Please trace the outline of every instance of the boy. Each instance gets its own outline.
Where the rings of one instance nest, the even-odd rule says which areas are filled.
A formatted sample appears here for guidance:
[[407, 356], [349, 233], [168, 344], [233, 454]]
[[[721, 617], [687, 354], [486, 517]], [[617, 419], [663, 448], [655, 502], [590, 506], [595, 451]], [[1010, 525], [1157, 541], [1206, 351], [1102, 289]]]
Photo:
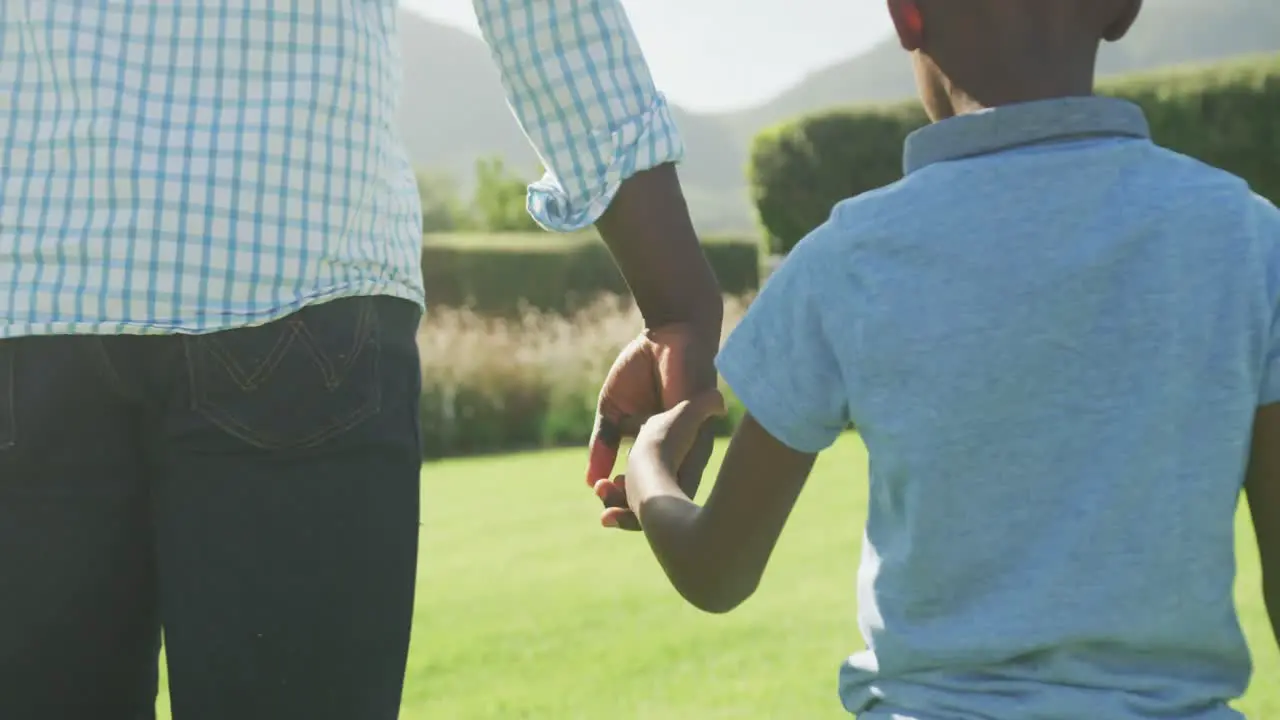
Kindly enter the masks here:
[[695, 430], [723, 407], [714, 393], [650, 420], [632, 450], [625, 478], [596, 484], [611, 504], [602, 521], [612, 527], [635, 515], [672, 583], [694, 606], [726, 613], [751, 595], [816, 457], [854, 420], [872, 460], [869, 510], [857, 598], [867, 650], [847, 659], [839, 687], [846, 710], [864, 719], [1221, 720], [1241, 717], [1227, 705], [1248, 687], [1251, 660], [1233, 607], [1233, 520], [1244, 484], [1257, 528], [1273, 626], [1280, 615], [1280, 213], [1237, 178], [1153, 145], [1141, 110], [1125, 102], [1091, 95], [1098, 44], [1122, 38], [1140, 11], [1139, 0], [889, 0], [901, 44], [914, 55], [923, 100], [935, 122], [907, 140], [903, 181], [838, 205], [772, 277], [718, 357], [719, 371], [750, 411], [733, 439], [711, 495], [701, 509], [680, 493], [673, 477]]

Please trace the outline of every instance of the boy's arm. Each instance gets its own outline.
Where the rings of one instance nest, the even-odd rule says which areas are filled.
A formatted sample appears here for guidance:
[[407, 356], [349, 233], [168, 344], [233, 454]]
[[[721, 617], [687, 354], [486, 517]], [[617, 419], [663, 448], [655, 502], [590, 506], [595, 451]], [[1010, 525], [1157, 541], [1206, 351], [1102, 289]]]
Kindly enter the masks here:
[[1280, 403], [1262, 408], [1257, 414], [1249, 469], [1246, 481], [1246, 491], [1261, 559], [1265, 601], [1276, 639], [1280, 644]]
[[710, 612], [727, 612], [746, 600], [755, 590], [781, 532], [806, 481], [818, 453], [832, 445], [848, 424], [847, 392], [840, 357], [825, 321], [833, 309], [840, 324], [854, 324], [857, 310], [841, 299], [827, 299], [827, 293], [845, 285], [830, 272], [835, 263], [821, 237], [836, 231], [828, 222], [797, 246], [768, 281], [720, 352], [716, 362], [722, 376], [748, 412], [733, 438], [715, 484], [704, 507], [697, 507], [674, 485], [674, 469], [682, 459], [687, 440], [708, 415], [707, 405], [696, 403], [647, 423], [631, 453], [626, 479], [626, 495], [656, 555], [676, 589], [695, 606]]
[[[782, 531], [812, 469], [817, 454], [796, 451], [774, 438], [748, 414], [734, 435], [709, 498], [701, 509], [682, 492], [671, 469], [680, 459], [670, 464], [657, 452], [633, 451], [626, 478], [627, 494], [654, 553], [675, 589], [691, 604], [709, 613], [725, 613], [737, 607], [755, 592]], [[696, 424], [681, 432], [697, 432]]]
[[1269, 270], [1269, 295], [1275, 299], [1271, 338], [1264, 365], [1250, 458], [1245, 484], [1246, 493], [1256, 535], [1262, 568], [1264, 596], [1273, 631], [1280, 644], [1280, 214], [1271, 202], [1259, 196], [1255, 196], [1258, 215], [1256, 226], [1263, 229], [1263, 238], [1270, 245], [1265, 265]]

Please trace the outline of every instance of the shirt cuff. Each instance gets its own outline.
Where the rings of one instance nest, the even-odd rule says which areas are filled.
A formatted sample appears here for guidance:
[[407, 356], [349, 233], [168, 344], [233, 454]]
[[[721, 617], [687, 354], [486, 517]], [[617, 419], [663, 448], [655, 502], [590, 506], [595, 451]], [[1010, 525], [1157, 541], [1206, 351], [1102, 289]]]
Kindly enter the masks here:
[[534, 220], [547, 231], [566, 233], [577, 231], [593, 225], [608, 208], [623, 182], [637, 173], [668, 163], [677, 163], [683, 160], [685, 149], [670, 108], [664, 96], [658, 92], [652, 105], [644, 114], [630, 119], [601, 139], [600, 147], [612, 148], [610, 161], [600, 174], [593, 177], [581, 178], [581, 188], [575, 197], [552, 172], [547, 172], [540, 180], [528, 186], [527, 209]]

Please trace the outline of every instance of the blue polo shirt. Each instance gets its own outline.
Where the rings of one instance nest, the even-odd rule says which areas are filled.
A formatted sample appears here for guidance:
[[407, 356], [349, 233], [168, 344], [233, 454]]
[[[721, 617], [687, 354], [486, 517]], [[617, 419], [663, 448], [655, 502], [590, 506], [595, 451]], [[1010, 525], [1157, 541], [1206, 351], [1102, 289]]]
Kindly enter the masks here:
[[823, 451], [852, 420], [870, 452], [869, 511], [856, 599], [867, 649], [847, 659], [839, 678], [845, 708], [866, 720], [1083, 720], [1227, 720], [1241, 717], [1226, 704], [1246, 691], [1252, 664], [1233, 604], [1234, 525], [1257, 407], [1280, 401], [1280, 212], [1237, 177], [1154, 145], [1140, 108], [1115, 99], [1074, 98], [1004, 107], [935, 124], [910, 136], [905, 155], [906, 178], [893, 185], [841, 203], [772, 276], [718, 357], [720, 372], [754, 417], [776, 438], [801, 452]]

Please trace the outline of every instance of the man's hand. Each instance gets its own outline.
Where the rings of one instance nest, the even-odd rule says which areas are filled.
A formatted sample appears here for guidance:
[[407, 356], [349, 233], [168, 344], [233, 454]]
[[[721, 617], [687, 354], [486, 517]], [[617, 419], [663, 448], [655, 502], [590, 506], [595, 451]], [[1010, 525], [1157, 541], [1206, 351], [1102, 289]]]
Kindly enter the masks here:
[[[590, 445], [587, 479], [606, 506], [606, 514], [617, 527], [628, 530], [640, 530], [638, 520], [629, 509], [624, 486], [611, 480], [622, 439], [635, 436], [650, 417], [671, 409], [707, 390], [708, 377], [714, 387], [714, 358], [718, 337], [702, 337], [692, 324], [676, 324], [646, 331], [622, 351], [607, 377], [601, 393], [595, 426]], [[695, 497], [712, 450], [714, 438], [710, 427], [700, 426], [690, 441], [679, 465], [679, 486], [691, 498]]]

